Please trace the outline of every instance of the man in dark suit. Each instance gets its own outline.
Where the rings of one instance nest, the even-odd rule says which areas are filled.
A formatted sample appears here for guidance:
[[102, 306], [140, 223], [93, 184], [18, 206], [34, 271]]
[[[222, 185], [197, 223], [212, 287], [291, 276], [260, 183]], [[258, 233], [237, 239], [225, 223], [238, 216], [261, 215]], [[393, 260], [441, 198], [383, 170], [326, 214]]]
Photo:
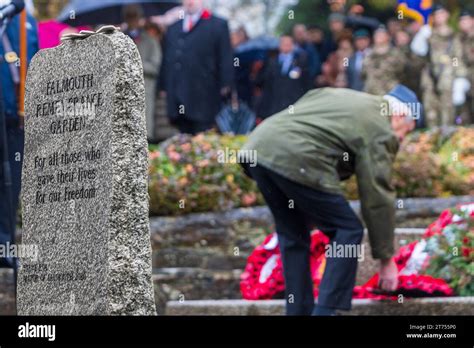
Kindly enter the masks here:
[[310, 89], [311, 83], [310, 75], [308, 69], [307, 57], [304, 52], [296, 48], [292, 36], [285, 35], [280, 38], [280, 46], [278, 55], [269, 59], [258, 79], [257, 84], [262, 87], [263, 91], [262, 101], [258, 113], [260, 118], [265, 118], [278, 112], [288, 107], [294, 103]]
[[351, 56], [349, 60], [349, 64], [346, 71], [347, 75], [348, 87], [355, 90], [359, 91], [363, 91], [364, 87], [364, 81], [361, 75], [363, 63], [365, 56], [369, 53], [370, 39], [370, 35], [368, 29], [358, 29], [354, 34], [354, 39], [355, 53]]
[[228, 26], [226, 21], [213, 15], [207, 10], [203, 8], [203, 0], [183, 0], [184, 9], [183, 18], [169, 27], [164, 42], [165, 55], [162, 69], [163, 87], [167, 94], [168, 116], [173, 124], [177, 126], [181, 132], [193, 134], [207, 130], [214, 126], [214, 120], [221, 106], [222, 98], [229, 94], [233, 78], [233, 59]]
[[329, 31], [326, 33], [324, 43], [325, 50], [327, 53], [327, 57], [331, 53], [336, 51], [338, 46], [337, 42], [340, 37], [343, 33], [345, 28], [345, 17], [342, 13], [334, 12], [329, 15], [328, 19]]
[[300, 50], [306, 54], [307, 60], [308, 69], [311, 80], [313, 81], [315, 77], [321, 73], [321, 60], [319, 55], [315, 48], [308, 38], [308, 32], [307, 27], [303, 24], [296, 24], [293, 28], [293, 38], [297, 49]]

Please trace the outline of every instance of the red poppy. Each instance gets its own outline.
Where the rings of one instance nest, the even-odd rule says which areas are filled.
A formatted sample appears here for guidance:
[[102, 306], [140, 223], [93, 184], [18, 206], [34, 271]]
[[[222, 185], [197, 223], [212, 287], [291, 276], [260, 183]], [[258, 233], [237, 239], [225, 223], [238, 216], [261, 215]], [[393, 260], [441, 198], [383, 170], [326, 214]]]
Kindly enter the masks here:
[[468, 257], [470, 256], [471, 250], [470, 248], [466, 247], [463, 246], [461, 249], [461, 250], [463, 257], [469, 258]]
[[[274, 233], [267, 236], [262, 244], [257, 247], [248, 258], [245, 270], [241, 276], [240, 289], [243, 298], [249, 300], [270, 299], [280, 297], [283, 293], [285, 288], [282, 263], [279, 248], [277, 242], [277, 235]], [[311, 248], [310, 264], [311, 274], [314, 285], [314, 293], [316, 297], [318, 293], [319, 284], [323, 274], [325, 265], [324, 246], [328, 243], [329, 238], [319, 231], [313, 231], [311, 238]]]
[[438, 219], [428, 226], [423, 236], [426, 238], [437, 234], [441, 234], [444, 227], [451, 223], [452, 221], [453, 215], [451, 211], [452, 210], [447, 209], [442, 212]]
[[207, 20], [211, 18], [212, 14], [210, 10], [206, 9], [204, 9], [203, 13], [202, 11], [201, 19]]

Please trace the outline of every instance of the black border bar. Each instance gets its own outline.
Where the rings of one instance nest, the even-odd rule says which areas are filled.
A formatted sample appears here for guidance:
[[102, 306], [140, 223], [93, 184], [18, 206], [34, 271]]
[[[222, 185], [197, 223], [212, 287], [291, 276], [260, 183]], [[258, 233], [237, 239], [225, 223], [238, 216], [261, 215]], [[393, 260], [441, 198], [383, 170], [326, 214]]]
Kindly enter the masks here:
[[[16, 345], [29, 345], [40, 346], [64, 344], [94, 344], [107, 345], [128, 344], [134, 346], [148, 344], [162, 345], [177, 344], [195, 345], [202, 344], [250, 344], [265, 345], [269, 344], [302, 345], [336, 344], [365, 345], [371, 344], [378, 345], [397, 344], [421, 346], [444, 345], [474, 347], [474, 316], [349, 316], [327, 317], [273, 317], [255, 316], [241, 317], [219, 316], [168, 316], [146, 317], [47, 317], [3, 316], [0, 320], [0, 348]], [[55, 325], [55, 339], [52, 343], [46, 338], [18, 338], [19, 326], [27, 323], [37, 325]], [[406, 334], [418, 334], [427, 336], [419, 338], [409, 338]], [[434, 338], [433, 334], [447, 334], [452, 337]]]

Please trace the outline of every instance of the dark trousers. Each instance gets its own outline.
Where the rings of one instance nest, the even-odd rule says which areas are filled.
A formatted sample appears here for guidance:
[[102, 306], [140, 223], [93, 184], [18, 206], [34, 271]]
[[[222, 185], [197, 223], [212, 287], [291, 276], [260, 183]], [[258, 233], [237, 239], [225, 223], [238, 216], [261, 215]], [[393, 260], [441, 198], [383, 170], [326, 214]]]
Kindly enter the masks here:
[[[0, 244], [14, 243], [15, 230], [12, 230], [10, 226], [10, 219], [12, 219], [15, 225], [21, 185], [21, 175], [23, 155], [24, 131], [16, 127], [13, 128], [7, 128], [7, 140], [9, 157], [9, 161], [12, 178], [12, 207], [9, 201], [8, 203], [6, 189], [4, 183], [4, 177], [3, 168], [0, 164]], [[11, 260], [8, 260], [0, 258], [0, 267], [11, 266]], [[3, 162], [2, 154], [3, 152], [3, 139], [0, 139], [0, 158], [2, 164]]]
[[[256, 182], [266, 201], [274, 217], [281, 252], [285, 282], [286, 315], [309, 315], [313, 313], [314, 308], [313, 285], [311, 277], [309, 260], [310, 252], [310, 231], [313, 224], [330, 238], [330, 245], [359, 245], [363, 235], [363, 227], [360, 221], [344, 197], [340, 195], [319, 191], [289, 180], [264, 167], [257, 166], [246, 168]], [[351, 255], [342, 257], [327, 257], [326, 266], [319, 290], [318, 305], [335, 309], [350, 310], [352, 293], [355, 282], [357, 267], [357, 255]]]
[[182, 133], [196, 135], [197, 133], [204, 132], [213, 128], [214, 126], [214, 122], [203, 122], [191, 120], [188, 118], [181, 116], [177, 120], [172, 123], [177, 127], [181, 134]]
[[[207, 121], [203, 121], [193, 120], [187, 115], [183, 113], [178, 112], [177, 118], [173, 118], [169, 121], [178, 129], [180, 133], [195, 135], [199, 133], [207, 131], [213, 128], [215, 124], [214, 120]], [[178, 110], [183, 106], [179, 102], [176, 106], [176, 110]]]

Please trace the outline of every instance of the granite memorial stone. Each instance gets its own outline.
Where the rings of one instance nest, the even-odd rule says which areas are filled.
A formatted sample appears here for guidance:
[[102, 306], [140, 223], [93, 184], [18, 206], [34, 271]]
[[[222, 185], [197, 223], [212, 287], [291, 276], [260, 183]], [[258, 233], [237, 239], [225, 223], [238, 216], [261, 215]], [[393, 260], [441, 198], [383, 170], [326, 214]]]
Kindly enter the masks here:
[[37, 260], [21, 259], [18, 280], [17, 309], [19, 315], [156, 315], [151, 275], [151, 250], [149, 230], [147, 180], [148, 162], [145, 117], [145, 95], [142, 66], [138, 51], [132, 40], [114, 27], [104, 27], [96, 32], [83, 32], [66, 37], [58, 47], [42, 50], [35, 55], [28, 70], [26, 89], [25, 154], [22, 178], [23, 244], [38, 246]]

